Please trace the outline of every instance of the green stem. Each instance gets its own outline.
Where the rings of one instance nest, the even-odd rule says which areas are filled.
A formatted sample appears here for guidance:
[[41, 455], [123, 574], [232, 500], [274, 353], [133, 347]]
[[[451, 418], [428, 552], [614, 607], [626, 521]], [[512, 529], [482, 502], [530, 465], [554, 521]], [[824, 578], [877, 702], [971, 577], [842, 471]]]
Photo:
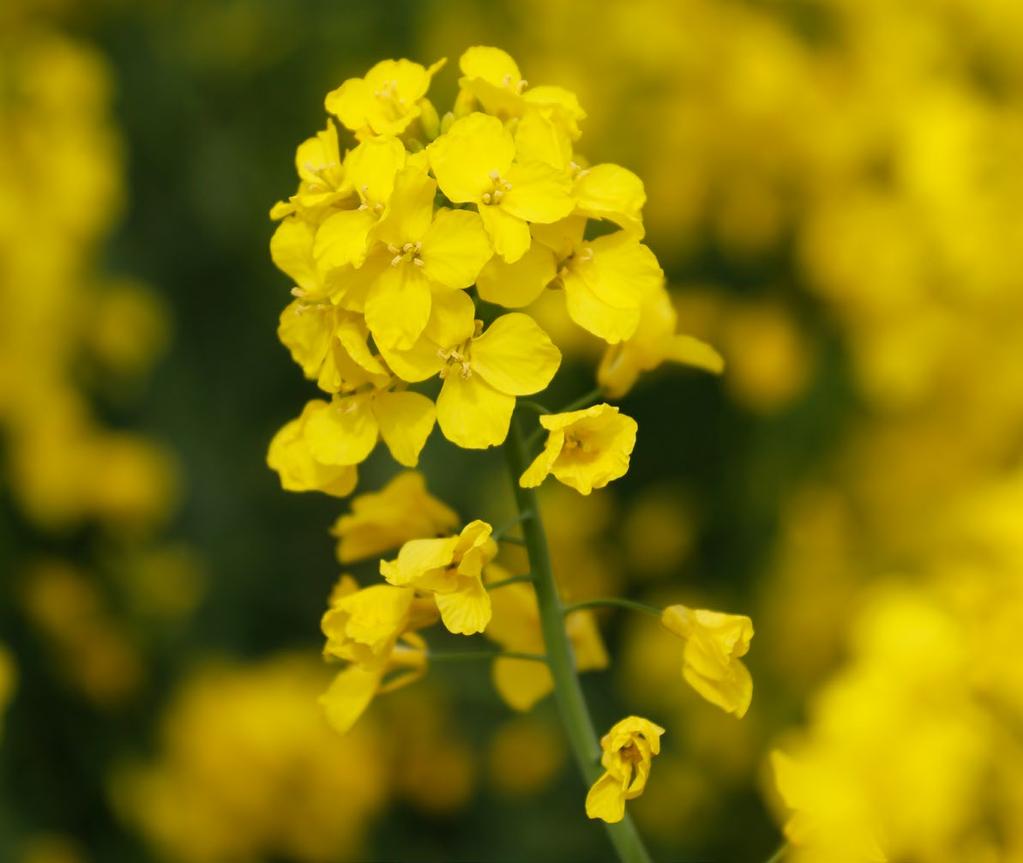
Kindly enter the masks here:
[[563, 612], [567, 614], [581, 609], [608, 607], [618, 607], [641, 612], [661, 619], [662, 610], [641, 602], [620, 598], [600, 598], [570, 604], [564, 607]]
[[[546, 537], [535, 491], [521, 487], [518, 481], [526, 466], [528, 457], [517, 420], [514, 416], [504, 448], [510, 471], [514, 496], [519, 512], [531, 512], [533, 517], [523, 521], [523, 529], [531, 571], [533, 575], [542, 632], [559, 712], [579, 769], [586, 784], [591, 786], [602, 774], [600, 763], [601, 748], [576, 671], [574, 658], [563, 620], [563, 609], [552, 570]], [[621, 822], [605, 825], [611, 841], [622, 863], [650, 863], [650, 857], [628, 813]]]
[[525, 582], [531, 582], [534, 580], [531, 574], [523, 574], [510, 577], [491, 583], [485, 585], [487, 591], [493, 591], [504, 587], [511, 584]]
[[474, 650], [470, 651], [452, 651], [428, 652], [427, 656], [430, 662], [441, 661], [459, 661], [486, 660], [502, 658], [525, 660], [546, 663], [548, 658], [540, 654], [527, 653], [510, 651], [484, 650]]
[[573, 401], [559, 410], [558, 413], [566, 413], [587, 407], [598, 401], [603, 395], [603, 389], [598, 386]]
[[783, 843], [765, 863], [780, 863], [785, 858], [788, 847], [787, 843]]

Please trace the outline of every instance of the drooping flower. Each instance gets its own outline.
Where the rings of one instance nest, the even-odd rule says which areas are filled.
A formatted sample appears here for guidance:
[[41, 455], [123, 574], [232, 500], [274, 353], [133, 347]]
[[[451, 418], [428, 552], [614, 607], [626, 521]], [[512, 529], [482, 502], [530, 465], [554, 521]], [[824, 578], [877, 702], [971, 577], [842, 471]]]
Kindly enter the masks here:
[[465, 526], [459, 535], [445, 538], [415, 539], [403, 544], [396, 559], [380, 562], [380, 572], [389, 583], [396, 586], [411, 586], [420, 592], [433, 595], [445, 626], [451, 633], [469, 635], [484, 631], [491, 618], [491, 601], [482, 581], [482, 569], [496, 555], [496, 546], [491, 537], [492, 527], [484, 521], [476, 520]]
[[332, 534], [338, 538], [337, 555], [340, 562], [349, 563], [368, 558], [398, 547], [413, 538], [446, 534], [458, 524], [458, 518], [456, 513], [427, 491], [422, 474], [414, 471], [406, 471], [397, 475], [379, 492], [358, 495], [352, 500], [350, 513], [339, 517], [331, 529]]
[[692, 336], [676, 333], [677, 314], [666, 289], [659, 287], [646, 298], [641, 307], [638, 325], [632, 336], [607, 348], [597, 371], [597, 380], [609, 397], [618, 399], [627, 394], [642, 373], [654, 370], [664, 362], [671, 361], [717, 373], [723, 371], [724, 361], [714, 348]]
[[745, 715], [752, 698], [753, 683], [750, 673], [740, 658], [748, 652], [753, 633], [753, 625], [750, 617], [700, 609], [694, 610], [681, 605], [672, 605], [663, 610], [661, 622], [671, 632], [685, 640], [682, 672], [685, 679], [702, 697], [739, 718]]
[[372, 135], [400, 135], [423, 112], [420, 102], [428, 91], [432, 77], [445, 64], [444, 58], [427, 68], [419, 64], [405, 59], [380, 61], [369, 70], [365, 77], [348, 79], [328, 94], [325, 100], [326, 111], [338, 117], [342, 124], [360, 137]]
[[400, 637], [407, 632], [428, 625], [436, 620], [436, 612], [431, 603], [428, 607], [416, 599], [414, 589], [378, 584], [360, 589], [354, 579], [344, 575], [332, 593], [330, 607], [321, 620], [321, 628], [327, 639], [323, 652], [326, 656], [354, 663], [366, 669], [376, 668], [387, 662]]
[[416, 632], [406, 632], [401, 635], [384, 661], [377, 666], [367, 667], [352, 663], [339, 672], [319, 700], [328, 721], [335, 730], [343, 734], [350, 730], [365, 711], [375, 696], [393, 691], [420, 679], [427, 671], [427, 655], [426, 644]]
[[476, 203], [495, 252], [508, 262], [515, 262], [528, 250], [531, 241], [529, 223], [552, 223], [568, 215], [574, 207], [570, 178], [567, 173], [539, 160], [517, 162], [515, 139], [498, 118], [483, 113], [473, 113], [454, 122], [449, 129], [426, 148], [430, 164], [442, 192], [453, 203]]
[[628, 469], [631, 453], [634, 448], [638, 426], [632, 418], [620, 413], [617, 407], [606, 404], [600, 404], [582, 410], [540, 416], [540, 423], [549, 433], [543, 450], [521, 476], [519, 481], [522, 488], [539, 486], [547, 476], [553, 474], [558, 480], [585, 495], [624, 475]]
[[589, 790], [586, 800], [587, 817], [613, 823], [621, 822], [625, 812], [625, 802], [641, 795], [648, 781], [652, 759], [660, 750], [660, 739], [664, 729], [641, 717], [631, 716], [617, 722], [601, 740], [602, 753], [601, 764], [605, 771]]
[[[545, 648], [535, 593], [531, 585], [514, 583], [490, 592], [493, 616], [486, 630], [487, 637], [500, 644], [503, 650], [543, 655]], [[553, 690], [553, 680], [547, 665], [530, 660], [498, 658], [493, 662], [492, 677], [499, 695], [513, 709], [524, 712], [529, 710], [541, 699]], [[573, 650], [577, 672], [607, 668], [608, 657], [592, 611], [578, 610], [565, 616], [565, 625]], [[496, 582], [507, 576], [502, 568], [492, 564], [488, 569], [488, 578]]]
[[267, 458], [268, 466], [279, 474], [282, 488], [291, 491], [321, 491], [335, 497], [345, 497], [353, 491], [358, 481], [356, 465], [344, 465], [324, 463], [315, 458], [305, 437], [305, 428], [310, 418], [327, 406], [322, 400], [308, 402], [299, 417], [289, 422], [279, 430], [270, 443]]

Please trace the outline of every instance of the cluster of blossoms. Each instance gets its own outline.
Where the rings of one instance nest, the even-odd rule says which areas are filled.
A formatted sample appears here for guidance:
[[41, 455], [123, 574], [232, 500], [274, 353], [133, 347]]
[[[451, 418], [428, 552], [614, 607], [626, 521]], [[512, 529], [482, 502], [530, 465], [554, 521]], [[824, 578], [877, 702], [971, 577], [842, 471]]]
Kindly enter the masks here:
[[[327, 95], [328, 126], [297, 149], [298, 191], [270, 212], [280, 223], [270, 244], [273, 261], [294, 281], [293, 300], [281, 315], [279, 336], [303, 371], [330, 398], [313, 400], [272, 439], [267, 459], [285, 489], [348, 496], [358, 484], [357, 470], [381, 438], [399, 464], [414, 468], [435, 423], [455, 446], [480, 450], [505, 444], [514, 470], [523, 538], [507, 538], [482, 519], [463, 523], [451, 509], [428, 493], [419, 473], [403, 472], [380, 492], [359, 495], [335, 527], [342, 564], [398, 552], [378, 565], [384, 582], [362, 587], [348, 574], [339, 580], [322, 623], [327, 657], [345, 664], [322, 699], [331, 725], [343, 732], [351, 728], [375, 696], [417, 680], [440, 654], [430, 649], [420, 632], [439, 623], [454, 635], [484, 634], [503, 648], [492, 655], [496, 688], [513, 709], [527, 710], [553, 689], [561, 704], [577, 671], [606, 667], [608, 659], [591, 610], [561, 605], [543, 544], [528, 535], [542, 528], [531, 490], [551, 476], [585, 496], [627, 473], [638, 423], [598, 397], [621, 398], [643, 373], [671, 360], [719, 372], [722, 359], [707, 344], [675, 332], [675, 315], [659, 263], [643, 241], [644, 187], [637, 176], [616, 164], [587, 165], [573, 150], [584, 114], [574, 94], [557, 86], [528, 86], [511, 57], [496, 48], [473, 47], [461, 56], [459, 90], [453, 110], [441, 116], [425, 94], [442, 62], [428, 68], [406, 60], [384, 61]], [[684, 640], [683, 675], [697, 691], [737, 717], [746, 713], [753, 686], [742, 661], [753, 633], [749, 618], [674, 606], [663, 611], [663, 625]], [[598, 391], [555, 413], [530, 401], [540, 426], [527, 441], [518, 429], [517, 399], [545, 391], [561, 364], [561, 352], [528, 311], [546, 291], [561, 292], [569, 319], [608, 345], [597, 372]], [[601, 775], [595, 754], [579, 759], [584, 775], [594, 783], [586, 806], [590, 816], [612, 823], [624, 820], [624, 802], [642, 792], [662, 728], [631, 716], [604, 737]], [[532, 572], [512, 574], [497, 562], [502, 538], [527, 545]], [[598, 749], [592, 729], [567, 728], [576, 748]], [[354, 136], [354, 147], [341, 154], [339, 126]]]

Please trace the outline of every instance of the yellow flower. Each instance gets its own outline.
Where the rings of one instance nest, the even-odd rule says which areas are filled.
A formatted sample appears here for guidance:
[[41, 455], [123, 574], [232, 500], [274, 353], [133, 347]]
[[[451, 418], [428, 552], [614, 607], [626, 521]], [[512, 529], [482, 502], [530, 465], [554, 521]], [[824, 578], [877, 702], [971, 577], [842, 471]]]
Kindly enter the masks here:
[[317, 490], [336, 497], [345, 497], [354, 490], [358, 478], [356, 466], [323, 463], [315, 458], [306, 439], [305, 430], [308, 420], [328, 406], [320, 400], [307, 403], [300, 417], [287, 423], [279, 430], [270, 443], [267, 459], [268, 466], [278, 473], [283, 489], [298, 492]]
[[313, 249], [314, 257], [321, 268], [326, 271], [350, 264], [360, 267], [365, 259], [370, 231], [382, 216], [392, 195], [397, 175], [406, 165], [406, 151], [401, 142], [394, 137], [379, 137], [363, 141], [345, 157], [345, 166], [347, 178], [357, 195], [357, 207], [337, 211], [326, 218], [317, 228]]
[[359, 464], [366, 459], [381, 437], [397, 462], [407, 467], [414, 467], [435, 422], [435, 407], [430, 398], [418, 393], [385, 389], [374, 389], [369, 391], [335, 398], [330, 403], [315, 401], [320, 407], [311, 411], [303, 429], [304, 438], [312, 457], [322, 464], [335, 466]]
[[402, 59], [381, 61], [372, 67], [364, 78], [349, 79], [328, 94], [325, 100], [326, 110], [336, 116], [344, 126], [362, 136], [372, 133], [380, 135], [399, 135], [422, 113], [420, 101], [428, 91], [432, 77], [445, 63], [443, 59], [426, 68], [417, 63]]
[[642, 305], [646, 299], [663, 286], [663, 273], [652, 251], [628, 231], [623, 230], [588, 241], [579, 242], [559, 272], [569, 315], [576, 324], [611, 344], [631, 338], [639, 324]]
[[458, 63], [464, 76], [458, 81], [461, 89], [460, 103], [476, 101], [489, 113], [506, 118], [535, 115], [554, 123], [569, 141], [579, 137], [578, 122], [586, 116], [574, 94], [564, 88], [553, 86], [542, 86], [529, 88], [513, 58], [501, 49], [485, 46], [473, 46], [466, 50]]
[[317, 264], [313, 252], [316, 231], [312, 225], [297, 215], [291, 215], [280, 222], [271, 239], [270, 246], [271, 257], [275, 265], [293, 280], [292, 295], [314, 302], [329, 300], [338, 290], [336, 279], [328, 277]]
[[454, 122], [448, 130], [427, 148], [430, 165], [442, 192], [452, 203], [475, 203], [493, 245], [494, 251], [508, 262], [517, 261], [528, 249], [531, 242], [529, 223], [552, 223], [568, 215], [574, 208], [570, 179], [567, 173], [539, 160], [516, 162], [516, 144], [512, 135], [497, 118], [482, 113], [473, 113]]
[[624, 816], [626, 800], [634, 799], [642, 794], [649, 776], [652, 758], [660, 752], [660, 738], [665, 730], [643, 718], [631, 716], [617, 722], [601, 740], [602, 753], [601, 764], [606, 772], [591, 786], [586, 799], [586, 812], [588, 817], [614, 823], [621, 821]]
[[465, 526], [459, 535], [445, 538], [417, 539], [404, 543], [395, 560], [380, 562], [380, 572], [390, 584], [401, 587], [410, 586], [421, 592], [433, 595], [445, 626], [451, 633], [469, 635], [484, 631], [491, 618], [491, 601], [482, 581], [482, 569], [496, 555], [496, 546], [491, 537], [492, 527], [484, 521], [476, 520]]
[[271, 211], [270, 218], [276, 220], [292, 214], [297, 210], [308, 216], [314, 216], [317, 211], [351, 195], [354, 191], [351, 184], [347, 182], [344, 167], [340, 155], [336, 126], [328, 121], [325, 129], [300, 144], [296, 151], [295, 164], [300, 180], [298, 191], [285, 202], [278, 202]]
[[422, 638], [413, 632], [405, 632], [399, 638], [390, 651], [378, 664], [367, 667], [355, 663], [350, 664], [337, 674], [327, 690], [319, 699], [329, 723], [339, 734], [347, 733], [364, 713], [375, 696], [393, 691], [416, 681], [425, 675], [427, 668], [427, 654], [426, 645]]
[[683, 659], [683, 677], [705, 699], [740, 718], [745, 715], [752, 698], [753, 683], [749, 671], [739, 659], [748, 652], [753, 633], [753, 624], [749, 617], [706, 610], [694, 610], [681, 605], [674, 605], [664, 609], [661, 619], [663, 624], [669, 631], [685, 640]]
[[360, 590], [351, 576], [343, 576], [331, 595], [331, 606], [321, 619], [321, 628], [327, 639], [323, 652], [325, 656], [348, 661], [366, 669], [376, 669], [389, 660], [400, 637], [408, 631], [420, 628], [437, 620], [435, 610], [416, 601], [414, 590], [380, 583]]
[[464, 448], [481, 449], [502, 443], [507, 435], [516, 397], [537, 393], [547, 386], [560, 365], [561, 354], [543, 330], [526, 314], [514, 313], [500, 316], [483, 332], [481, 322], [472, 320], [473, 307], [466, 296], [456, 304], [446, 303], [444, 312], [427, 327], [419, 343], [407, 352], [383, 350], [385, 359], [403, 380], [420, 382], [438, 373], [444, 380], [437, 402], [437, 418], [442, 432], [448, 440]]
[[719, 373], [723, 370], [724, 361], [715, 349], [694, 337], [675, 333], [677, 314], [667, 290], [661, 285], [644, 299], [640, 309], [640, 317], [634, 333], [624, 341], [608, 346], [598, 368], [597, 380], [609, 397], [619, 399], [629, 392], [641, 373], [653, 370], [667, 360]]
[[440, 295], [470, 287], [492, 254], [479, 214], [466, 210], [441, 209], [434, 211], [436, 183], [420, 165], [411, 165], [399, 173], [386, 212], [368, 234], [370, 248], [362, 265], [334, 270], [339, 288], [339, 303], [365, 313], [366, 322], [379, 348], [407, 349], [412, 347], [429, 321], [434, 293]]
[[397, 547], [414, 538], [447, 533], [457, 525], [458, 517], [456, 513], [427, 491], [422, 474], [414, 471], [407, 471], [397, 475], [380, 492], [357, 495], [352, 501], [350, 513], [338, 518], [330, 532], [338, 538], [337, 555], [340, 562], [348, 563], [374, 556]]
[[643, 235], [642, 209], [646, 202], [646, 195], [643, 182], [635, 173], [619, 165], [611, 163], [604, 163], [578, 170], [574, 179], [573, 194], [576, 200], [576, 213], [590, 218], [611, 220], [640, 239]]
[[624, 475], [628, 470], [631, 453], [634, 447], [638, 425], [632, 418], [620, 413], [618, 408], [605, 403], [569, 413], [542, 415], [539, 422], [549, 433], [543, 450], [521, 476], [519, 481], [522, 488], [539, 486], [548, 475], [553, 474], [558, 480], [585, 495]]
[[[545, 648], [534, 589], [530, 585], [514, 583], [490, 592], [493, 616], [486, 630], [486, 636], [509, 651], [544, 655]], [[546, 664], [529, 660], [498, 658], [493, 662], [492, 677], [499, 695], [513, 709], [524, 712], [529, 710], [553, 689], [553, 680]], [[580, 610], [565, 616], [565, 627], [572, 645], [577, 672], [607, 668], [608, 657], [592, 612]], [[488, 569], [488, 579], [496, 581], [508, 576], [502, 568], [492, 564]]]
[[371, 351], [368, 344], [368, 330], [361, 315], [340, 309], [329, 303], [309, 303], [303, 300], [295, 300], [285, 308], [281, 315], [277, 333], [280, 340], [287, 348], [308, 379], [315, 380], [320, 388], [331, 393], [352, 390], [367, 384], [382, 386], [388, 381], [388, 370]]

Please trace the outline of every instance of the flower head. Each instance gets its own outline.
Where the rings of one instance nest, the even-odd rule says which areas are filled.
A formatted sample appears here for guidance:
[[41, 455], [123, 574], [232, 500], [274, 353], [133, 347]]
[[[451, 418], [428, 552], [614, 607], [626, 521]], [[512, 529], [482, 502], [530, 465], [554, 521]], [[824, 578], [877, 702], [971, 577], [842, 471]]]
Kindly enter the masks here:
[[543, 450], [521, 476], [520, 485], [524, 487], [536, 487], [550, 474], [584, 495], [627, 473], [638, 427], [634, 419], [619, 413], [618, 408], [607, 404], [600, 404], [578, 411], [540, 416], [540, 423], [549, 433]]
[[492, 527], [484, 521], [476, 520], [465, 526], [459, 535], [445, 538], [417, 539], [404, 543], [395, 560], [380, 562], [380, 572], [389, 583], [396, 586], [411, 586], [419, 592], [433, 595], [445, 627], [452, 633], [468, 635], [484, 631], [491, 618], [491, 601], [482, 581], [483, 568], [496, 555], [496, 546], [491, 537]]
[[422, 474], [414, 471], [406, 471], [397, 475], [380, 492], [357, 495], [352, 501], [350, 513], [339, 517], [332, 528], [332, 534], [338, 538], [337, 555], [340, 562], [349, 563], [367, 558], [400, 546], [406, 541], [419, 537], [446, 534], [458, 524], [458, 517], [456, 513], [427, 491]]
[[681, 605], [673, 605], [663, 610], [661, 622], [669, 631], [685, 640], [682, 673], [687, 682], [705, 699], [740, 718], [745, 715], [751, 701], [753, 685], [750, 673], [740, 658], [748, 652], [753, 633], [753, 624], [749, 617], [706, 610], [694, 610]]
[[631, 716], [617, 722], [601, 740], [602, 753], [601, 764], [605, 771], [589, 790], [586, 800], [586, 810], [588, 817], [614, 823], [623, 820], [626, 801], [641, 796], [649, 776], [652, 758], [660, 752], [660, 739], [664, 729], [641, 717]]

